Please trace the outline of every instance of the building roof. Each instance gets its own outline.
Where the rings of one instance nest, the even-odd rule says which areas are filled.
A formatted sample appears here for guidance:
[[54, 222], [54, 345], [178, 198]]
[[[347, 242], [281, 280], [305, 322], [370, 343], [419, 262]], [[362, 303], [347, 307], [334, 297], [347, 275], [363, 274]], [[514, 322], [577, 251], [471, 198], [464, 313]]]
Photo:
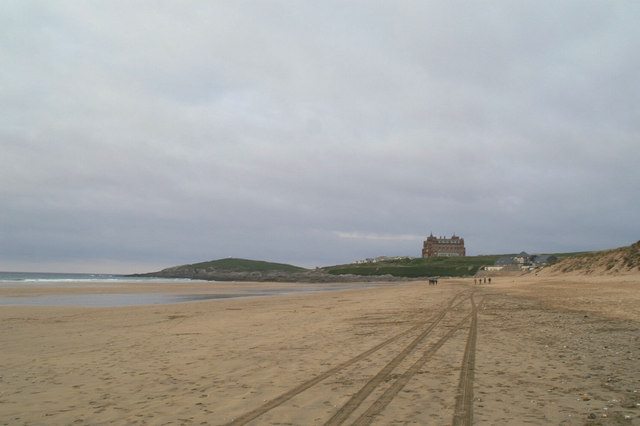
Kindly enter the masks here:
[[556, 261], [557, 257], [553, 255], [538, 255], [534, 256], [534, 262], [537, 263], [551, 263]]
[[501, 257], [493, 264], [497, 266], [505, 265], [509, 265], [514, 264], [516, 263], [514, 259], [510, 257]]

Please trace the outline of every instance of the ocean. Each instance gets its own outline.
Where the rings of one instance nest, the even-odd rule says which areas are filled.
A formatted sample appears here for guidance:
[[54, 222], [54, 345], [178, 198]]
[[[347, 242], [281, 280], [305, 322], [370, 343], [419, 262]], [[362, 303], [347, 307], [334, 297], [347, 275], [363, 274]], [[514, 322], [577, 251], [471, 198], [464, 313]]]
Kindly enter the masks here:
[[165, 282], [176, 281], [193, 281], [188, 279], [172, 279], [160, 278], [138, 277], [132, 277], [123, 275], [111, 274], [92, 274], [70, 273], [8, 272], [0, 272], [0, 283], [13, 283], [17, 284], [22, 283], [68, 283], [75, 282], [80, 283], [131, 282], [146, 282], [161, 281]]
[[[64, 294], [60, 295], [46, 294], [26, 294], [18, 296], [0, 294], [0, 306], [78, 306], [95, 307], [136, 306], [154, 304], [178, 303], [211, 299], [217, 299], [238, 296], [234, 294], [211, 295], [193, 294], [176, 295], [172, 294], [158, 294], [152, 293], [128, 294], [108, 292], [104, 293], [84, 293], [74, 294]], [[119, 284], [138, 282], [187, 282], [196, 280], [141, 277], [131, 277], [123, 275], [113, 274], [48, 273], [18, 272], [0, 272], [0, 289], [7, 290], [25, 288], [36, 289], [40, 288], [45, 289], [64, 287], [86, 288], [105, 287], [118, 288]]]
[[135, 277], [113, 274], [44, 273], [0, 272], [0, 302], [0, 306], [74, 306], [97, 307], [136, 306], [155, 304], [167, 304], [244, 297], [261, 297], [287, 294], [332, 291], [392, 285], [398, 285], [398, 283], [345, 283], [323, 284], [303, 284], [283, 286], [269, 282], [259, 286], [237, 283], [216, 283], [224, 287], [210, 294], [161, 294], [156, 292], [134, 294], [109, 291], [103, 293], [92, 291], [83, 292], [82, 290], [74, 294], [51, 294], [47, 291], [24, 294], [12, 294], [12, 289], [28, 288], [35, 289], [67, 288], [72, 287], [86, 289], [100, 287], [118, 288], [122, 284], [136, 282], [157, 282], [161, 289], [162, 283], [199, 281], [200, 280]]

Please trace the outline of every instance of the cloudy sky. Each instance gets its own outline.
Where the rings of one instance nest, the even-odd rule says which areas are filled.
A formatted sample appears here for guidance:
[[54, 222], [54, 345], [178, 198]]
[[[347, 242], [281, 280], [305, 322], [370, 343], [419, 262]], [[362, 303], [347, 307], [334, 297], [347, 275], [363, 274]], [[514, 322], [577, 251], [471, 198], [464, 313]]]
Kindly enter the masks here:
[[627, 245], [640, 239], [640, 3], [627, 1], [141, 1], [45, 1], [1, 0], [0, 5], [0, 270], [87, 272], [143, 272], [175, 265], [231, 256], [284, 262], [309, 267], [337, 264], [380, 255], [420, 255], [422, 242], [428, 234], [465, 237], [468, 254], [597, 250]]

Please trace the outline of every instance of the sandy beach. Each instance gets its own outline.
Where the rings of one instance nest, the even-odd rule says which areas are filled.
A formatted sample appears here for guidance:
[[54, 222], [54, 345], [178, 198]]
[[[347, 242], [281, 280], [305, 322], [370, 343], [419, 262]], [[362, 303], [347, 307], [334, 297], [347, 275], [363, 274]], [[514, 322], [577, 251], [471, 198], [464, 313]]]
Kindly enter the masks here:
[[[473, 285], [473, 279], [440, 280], [436, 287], [423, 282], [343, 291], [203, 301], [186, 303], [122, 307], [0, 306], [0, 424], [344, 424], [485, 424], [640, 425], [640, 274], [615, 276], [509, 276], [493, 278], [491, 285]], [[226, 291], [233, 284], [194, 282], [158, 284], [140, 283], [110, 287], [65, 286], [42, 289], [1, 288], [0, 296], [21, 296], [41, 294], [134, 293], [209, 294]]]

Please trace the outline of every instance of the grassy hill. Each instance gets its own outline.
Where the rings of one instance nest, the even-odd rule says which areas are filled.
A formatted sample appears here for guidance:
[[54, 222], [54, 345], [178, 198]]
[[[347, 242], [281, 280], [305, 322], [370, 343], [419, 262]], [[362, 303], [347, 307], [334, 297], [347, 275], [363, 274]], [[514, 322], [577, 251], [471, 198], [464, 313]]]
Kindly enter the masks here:
[[[513, 257], [516, 253], [510, 254], [486, 255], [458, 257], [438, 257], [425, 259], [421, 258], [402, 258], [398, 260], [386, 260], [373, 263], [350, 264], [331, 266], [320, 268], [324, 272], [335, 275], [348, 274], [367, 276], [383, 275], [387, 274], [399, 277], [415, 278], [420, 277], [450, 276], [454, 277], [475, 275], [482, 266], [493, 265], [500, 257]], [[574, 252], [570, 253], [551, 253], [560, 260], [579, 257], [589, 255], [589, 252]]]
[[[350, 264], [331, 266], [320, 268], [323, 272], [335, 275], [350, 274], [362, 276], [390, 275], [398, 277], [414, 278], [421, 277], [450, 276], [454, 277], [475, 275], [482, 266], [492, 265], [501, 257], [512, 257], [516, 254], [502, 254], [500, 255], [490, 255], [459, 257], [413, 258], [390, 259], [372, 263]], [[630, 246], [607, 251], [590, 252], [550, 253], [558, 258], [558, 263], [544, 268], [556, 272], [562, 272], [583, 271], [588, 274], [597, 271], [604, 271], [611, 273], [640, 270], [640, 241]]]
[[224, 271], [241, 272], [257, 272], [274, 271], [297, 272], [301, 272], [307, 269], [289, 264], [277, 263], [237, 258], [225, 258], [206, 262], [202, 262], [189, 265], [184, 265], [177, 268], [185, 268], [212, 269]]
[[473, 275], [477, 272], [479, 268], [485, 265], [491, 265], [503, 255], [485, 255], [481, 256], [453, 257], [440, 257], [424, 259], [422, 258], [404, 258], [397, 260], [386, 260], [373, 263], [351, 264], [331, 266], [322, 268], [323, 271], [333, 275], [350, 274], [366, 276], [375, 275], [383, 275], [387, 274], [399, 277], [407, 277], [411, 278], [418, 277], [445, 276], [466, 276]]
[[185, 265], [176, 266], [164, 269], [160, 271], [142, 274], [134, 274], [133, 276], [155, 277], [168, 278], [181, 278], [211, 280], [228, 281], [263, 281], [269, 279], [276, 281], [299, 279], [310, 272], [307, 269], [287, 264], [253, 260], [234, 258], [227, 258]]

